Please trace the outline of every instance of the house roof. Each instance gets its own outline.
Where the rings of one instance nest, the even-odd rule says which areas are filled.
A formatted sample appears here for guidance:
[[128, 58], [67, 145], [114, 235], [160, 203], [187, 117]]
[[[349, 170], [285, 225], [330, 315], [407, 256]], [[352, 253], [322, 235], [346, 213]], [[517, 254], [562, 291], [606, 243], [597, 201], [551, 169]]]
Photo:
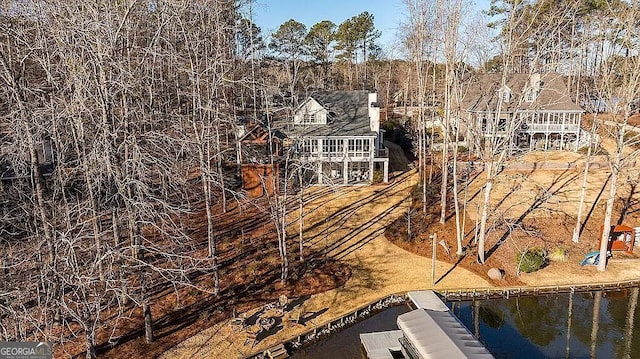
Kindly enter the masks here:
[[[531, 87], [531, 74], [515, 74], [509, 75], [505, 84], [511, 91], [511, 100], [502, 104], [501, 111], [508, 112], [527, 110], [550, 111], [563, 111], [580, 112], [584, 110], [572, 101], [567, 88], [561, 75], [554, 73], [540, 74], [540, 91], [533, 102], [525, 102], [525, 95]], [[460, 104], [463, 110], [474, 112], [495, 112], [498, 107], [497, 101], [502, 99], [498, 94], [501, 87], [501, 80], [502, 74], [479, 74], [472, 77]]]
[[306, 102], [312, 99], [316, 101], [324, 108], [328, 111], [327, 124], [300, 125], [296, 125], [291, 128], [287, 129], [287, 133], [300, 136], [376, 136], [375, 132], [371, 131], [368, 106], [368, 91], [317, 91], [310, 94], [309, 97], [295, 110], [297, 111], [302, 108]]
[[[268, 130], [263, 122], [256, 122], [247, 124], [246, 132], [238, 139], [242, 142], [257, 142], [262, 143], [267, 142], [268, 138]], [[280, 141], [287, 137], [280, 131], [281, 130], [276, 129], [272, 129], [272, 139], [275, 141]]]

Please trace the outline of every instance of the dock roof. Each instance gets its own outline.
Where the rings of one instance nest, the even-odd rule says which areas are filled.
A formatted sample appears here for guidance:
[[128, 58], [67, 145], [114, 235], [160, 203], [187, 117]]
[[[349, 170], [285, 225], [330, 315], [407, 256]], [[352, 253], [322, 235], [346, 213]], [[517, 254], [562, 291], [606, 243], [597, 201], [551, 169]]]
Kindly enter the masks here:
[[397, 325], [403, 331], [404, 335], [412, 344], [421, 358], [444, 359], [469, 358], [495, 358], [468, 330], [450, 311], [440, 311], [417, 309], [398, 316]]

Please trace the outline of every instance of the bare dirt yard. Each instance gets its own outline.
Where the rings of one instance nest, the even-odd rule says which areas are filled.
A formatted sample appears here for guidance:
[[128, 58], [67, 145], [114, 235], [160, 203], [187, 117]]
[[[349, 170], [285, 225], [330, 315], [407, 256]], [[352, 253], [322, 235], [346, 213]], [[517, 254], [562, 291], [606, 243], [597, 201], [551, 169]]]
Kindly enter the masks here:
[[[583, 213], [582, 234], [578, 244], [572, 242], [572, 232], [575, 225], [581, 190], [584, 164], [586, 156], [571, 152], [533, 152], [513, 161], [522, 164], [535, 164], [531, 170], [523, 171], [505, 169], [496, 179], [491, 196], [491, 219], [487, 241], [487, 260], [484, 266], [477, 263], [477, 248], [473, 246], [486, 177], [483, 171], [472, 174], [467, 186], [462, 182], [458, 201], [467, 203], [461, 223], [465, 230], [465, 241], [467, 255], [459, 261], [456, 256], [455, 217], [451, 207], [445, 225], [439, 224], [440, 205], [435, 197], [430, 203], [426, 214], [421, 213], [419, 203], [414, 203], [417, 213], [414, 223], [414, 233], [418, 233], [412, 241], [407, 241], [406, 218], [401, 218], [388, 228], [387, 235], [394, 243], [410, 251], [431, 257], [431, 242], [427, 237], [435, 232], [440, 240], [444, 240], [452, 255], [447, 255], [443, 247], [438, 245], [438, 259], [470, 270], [488, 280], [487, 272], [491, 267], [505, 271], [505, 279], [491, 282], [494, 286], [550, 285], [588, 283], [594, 281], [614, 281], [620, 279], [640, 278], [639, 250], [632, 256], [616, 252], [606, 273], [597, 273], [593, 267], [583, 267], [579, 265], [585, 254], [598, 248], [610, 173], [607, 158], [603, 156], [592, 158], [587, 183]], [[637, 187], [640, 174], [640, 168], [636, 165], [624, 169], [618, 183], [619, 187], [612, 220], [613, 224], [624, 224], [634, 227], [640, 226], [640, 191]], [[566, 263], [551, 262], [538, 272], [517, 275], [516, 258], [522, 250], [538, 247], [550, 251], [561, 247], [568, 252], [568, 259]], [[547, 168], [560, 168], [566, 165], [566, 169], [539, 169], [542, 163], [548, 164]], [[606, 140], [602, 147], [613, 145]]]
[[[431, 261], [427, 258], [405, 251], [384, 238], [384, 231], [388, 225], [403, 215], [410, 203], [410, 193], [416, 184], [417, 174], [413, 171], [395, 178], [390, 185], [328, 188], [315, 188], [309, 193], [314, 199], [304, 207], [304, 240], [307, 249], [350, 267], [351, 275], [344, 285], [324, 292], [293, 299], [309, 318], [303, 325], [292, 324], [288, 319], [291, 313], [286, 313], [275, 329], [260, 338], [254, 347], [247, 343], [247, 332], [234, 330], [229, 320], [222, 321], [183, 342], [162, 356], [164, 358], [227, 358], [240, 357], [263, 350], [283, 340], [307, 331], [333, 318], [343, 315], [360, 306], [390, 294], [411, 290], [431, 288]], [[492, 286], [489, 282], [462, 268], [458, 268], [442, 279], [437, 288], [486, 288]], [[442, 275], [451, 270], [451, 265], [445, 262], [437, 262], [436, 272]], [[297, 212], [291, 214], [291, 236], [295, 235], [298, 227]], [[254, 308], [245, 314], [253, 318], [261, 308]]]
[[[174, 346], [206, 329], [228, 321], [234, 311], [243, 312], [275, 300], [282, 294], [295, 298], [307, 298], [316, 293], [325, 292], [330, 289], [343, 286], [351, 274], [349, 266], [329, 258], [322, 258], [310, 247], [305, 253], [310, 257], [306, 262], [292, 261], [289, 270], [291, 278], [285, 287], [280, 280], [280, 269], [277, 243], [273, 222], [260, 206], [243, 204], [233, 201], [225, 213], [220, 206], [214, 207], [218, 253], [221, 266], [221, 291], [218, 297], [212, 295], [212, 274], [191, 273], [193, 287], [179, 288], [157, 277], [152, 296], [152, 308], [155, 342], [145, 343], [143, 318], [140, 308], [131, 302], [127, 310], [128, 316], [120, 321], [113, 320], [112, 313], [105, 312], [103, 329], [97, 339], [99, 356], [110, 358], [126, 358], [157, 357]], [[187, 215], [180, 221], [191, 230], [191, 235], [202, 240], [198, 249], [201, 256], [207, 257], [207, 223], [205, 211], [201, 210]], [[75, 357], [81, 355], [85, 349], [84, 342], [75, 338], [55, 347], [55, 357]]]
[[[595, 169], [589, 177], [585, 213], [587, 217], [580, 244], [573, 244], [570, 237], [580, 185], [582, 156], [572, 153], [533, 153], [519, 161], [574, 161], [572, 170], [505, 171], [499, 176], [492, 199], [496, 214], [503, 213], [492, 225], [488, 243], [489, 254], [487, 264], [477, 264], [474, 248], [469, 246], [466, 257], [460, 263], [439, 246], [434, 287], [431, 282], [431, 248], [427, 236], [438, 232], [438, 240], [444, 239], [450, 249], [455, 252], [453, 232], [455, 221], [451, 212], [445, 225], [437, 224], [439, 209], [436, 196], [432, 196], [427, 215], [417, 215], [414, 219], [415, 230], [420, 232], [413, 241], [406, 241], [406, 215], [411, 205], [416, 206], [418, 176], [414, 171], [395, 177], [389, 185], [353, 187], [314, 188], [307, 195], [310, 199], [304, 210], [304, 248], [350, 268], [350, 276], [344, 285], [324, 292], [292, 299], [308, 316], [309, 320], [302, 325], [292, 324], [289, 320], [291, 313], [286, 313], [275, 329], [262, 336], [252, 348], [245, 331], [234, 329], [229, 320], [224, 320], [181, 343], [164, 354], [164, 358], [197, 357], [239, 357], [258, 352], [386, 295], [415, 289], [477, 289], [501, 286], [523, 286], [562, 285], [640, 279], [640, 260], [616, 254], [606, 273], [598, 273], [594, 267], [580, 267], [578, 263], [586, 252], [596, 247], [602, 217], [603, 189], [609, 174], [606, 168]], [[536, 273], [515, 275], [515, 256], [521, 249], [535, 246], [550, 249], [561, 245], [569, 250], [568, 262], [551, 263]], [[620, 196], [616, 209], [618, 215], [626, 202], [625, 223], [636, 225], [640, 211], [637, 191], [628, 183], [637, 174], [629, 172], [621, 182]], [[472, 243], [476, 217], [472, 213], [479, 200], [484, 178], [479, 171], [467, 189], [466, 244]], [[491, 281], [485, 272], [492, 267], [503, 268], [507, 275], [503, 281]], [[290, 237], [298, 236], [297, 210], [290, 214]], [[250, 318], [259, 315], [260, 308], [256, 307], [245, 312]]]
[[[262, 351], [284, 340], [307, 331], [358, 307], [390, 294], [419, 289], [477, 289], [494, 287], [586, 284], [640, 279], [640, 258], [615, 254], [605, 273], [598, 273], [594, 267], [581, 267], [579, 263], [586, 252], [596, 248], [601, 225], [609, 171], [607, 166], [594, 166], [589, 175], [584, 213], [585, 219], [580, 243], [574, 244], [571, 240], [581, 183], [584, 155], [568, 152], [530, 153], [516, 161], [524, 162], [571, 163], [568, 169], [556, 170], [503, 171], [498, 177], [491, 200], [493, 211], [487, 247], [488, 259], [485, 265], [478, 264], [473, 241], [478, 204], [481, 199], [484, 177], [481, 171], [473, 175], [465, 191], [461, 186], [460, 200], [468, 202], [464, 218], [466, 256], [459, 262], [455, 257], [455, 219], [450, 209], [445, 225], [438, 224], [439, 209], [436, 183], [432, 187], [426, 215], [420, 212], [417, 172], [411, 171], [397, 176], [387, 185], [330, 188], [317, 186], [306, 193], [307, 203], [304, 208], [303, 239], [307, 260], [329, 259], [338, 268], [349, 268], [349, 276], [334, 288], [302, 295], [304, 286], [293, 292], [280, 286], [279, 293], [289, 293], [291, 301], [306, 318], [303, 324], [291, 323], [293, 312], [287, 311], [271, 330], [261, 334], [253, 346], [246, 330], [234, 328], [229, 317], [222, 318], [163, 354], [162, 358], [178, 358], [241, 357]], [[636, 188], [638, 167], [625, 171], [621, 179], [614, 219], [632, 226], [640, 226], [640, 196]], [[567, 262], [553, 262], [537, 272], [516, 276], [514, 259], [520, 250], [532, 247], [551, 249], [562, 247], [569, 251]], [[453, 254], [448, 256], [441, 245], [437, 247], [436, 284], [431, 283], [431, 247], [427, 236], [435, 232]], [[299, 234], [298, 210], [290, 211], [288, 235], [294, 248]], [[406, 242], [406, 213], [412, 208], [415, 239]], [[260, 303], [254, 300], [254, 306], [246, 305], [241, 308], [246, 316], [255, 320], [261, 313]], [[491, 281], [486, 271], [494, 266], [506, 271], [505, 280]], [[261, 295], [274, 299], [277, 293], [267, 295], [268, 291]], [[596, 163], [607, 158], [595, 158]]]

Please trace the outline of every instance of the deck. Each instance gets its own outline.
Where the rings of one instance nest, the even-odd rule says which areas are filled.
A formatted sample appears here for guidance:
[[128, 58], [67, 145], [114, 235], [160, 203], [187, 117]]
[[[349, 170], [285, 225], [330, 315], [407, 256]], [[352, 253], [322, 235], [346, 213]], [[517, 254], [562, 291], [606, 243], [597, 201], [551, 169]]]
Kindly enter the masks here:
[[395, 359], [391, 352], [401, 352], [399, 339], [402, 337], [402, 330], [395, 330], [393, 331], [366, 333], [360, 334], [360, 340], [367, 354], [368, 359]]
[[462, 323], [449, 309], [436, 293], [431, 290], [424, 291], [412, 291], [407, 293], [408, 297], [418, 309], [399, 315], [396, 322], [399, 330], [361, 334], [360, 339], [369, 359], [393, 359], [399, 357], [419, 359], [463, 359], [467, 358], [484, 359], [493, 359], [494, 357], [487, 349]]
[[411, 291], [406, 294], [417, 309], [425, 309], [437, 311], [448, 311], [449, 309], [443, 301], [436, 295], [434, 291], [430, 290], [426, 290], [422, 291]]

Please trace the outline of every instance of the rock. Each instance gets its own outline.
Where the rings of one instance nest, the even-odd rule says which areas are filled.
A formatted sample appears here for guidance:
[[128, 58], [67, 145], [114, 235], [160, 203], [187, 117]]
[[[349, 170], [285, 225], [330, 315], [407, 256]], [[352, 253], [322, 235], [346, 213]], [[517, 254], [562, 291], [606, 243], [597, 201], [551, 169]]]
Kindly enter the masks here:
[[490, 279], [495, 280], [502, 280], [504, 276], [504, 272], [501, 270], [497, 268], [490, 268], [487, 273]]

